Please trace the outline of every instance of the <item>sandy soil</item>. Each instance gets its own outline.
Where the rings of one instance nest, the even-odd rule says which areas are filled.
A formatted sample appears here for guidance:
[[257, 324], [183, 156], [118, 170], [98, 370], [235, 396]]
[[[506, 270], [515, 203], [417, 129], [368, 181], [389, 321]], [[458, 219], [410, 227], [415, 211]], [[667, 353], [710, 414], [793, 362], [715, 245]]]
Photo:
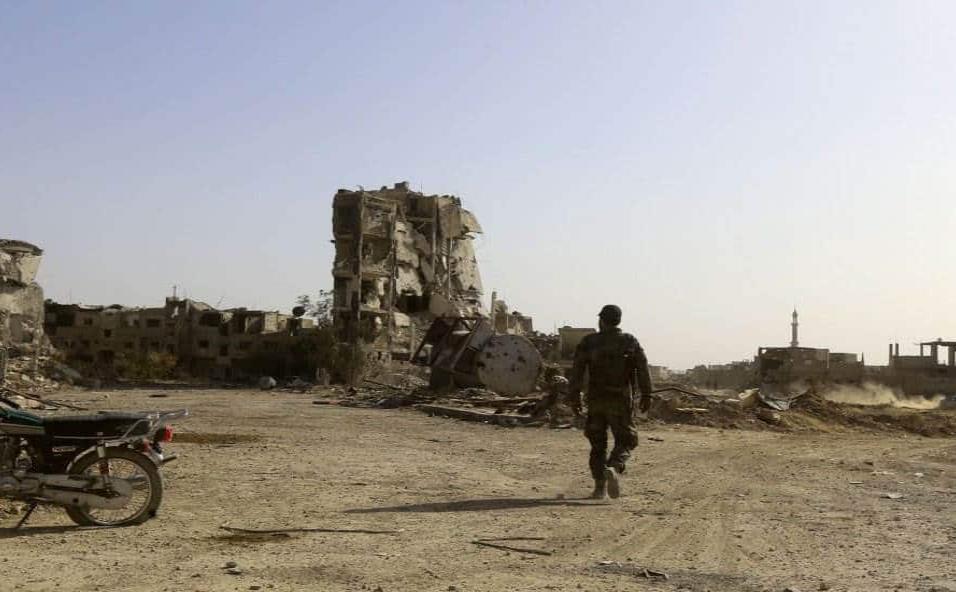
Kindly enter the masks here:
[[[569, 590], [879, 590], [956, 591], [956, 440], [866, 433], [795, 434], [659, 425], [648, 428], [625, 480], [626, 497], [604, 503], [579, 499], [589, 491], [586, 442], [579, 431], [496, 427], [428, 417], [412, 409], [383, 410], [311, 405], [312, 395], [249, 391], [191, 391], [79, 392], [59, 397], [102, 409], [189, 407], [194, 417], [178, 425], [180, 459], [166, 467], [167, 492], [159, 517], [139, 527], [89, 531], [72, 527], [60, 509], [44, 509], [19, 533], [0, 529], [0, 590], [137, 590], [148, 591], [301, 590], [464, 591]], [[392, 534], [298, 533], [287, 536], [237, 536], [218, 528], [222, 525], [256, 528], [304, 527], [398, 531]], [[541, 537], [502, 544], [545, 551], [549, 556], [472, 545], [476, 538]], [[644, 577], [643, 567], [668, 573], [668, 581]], [[240, 575], [227, 574], [224, 565], [236, 561]], [[13, 526], [17, 517], [6, 515], [2, 526]]]

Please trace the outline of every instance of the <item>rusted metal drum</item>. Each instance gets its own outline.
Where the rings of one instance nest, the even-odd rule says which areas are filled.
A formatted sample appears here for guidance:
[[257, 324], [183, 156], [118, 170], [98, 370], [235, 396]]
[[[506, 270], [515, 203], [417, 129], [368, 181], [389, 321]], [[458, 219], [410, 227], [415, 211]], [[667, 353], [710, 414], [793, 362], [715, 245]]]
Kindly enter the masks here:
[[513, 335], [494, 335], [486, 341], [478, 354], [476, 364], [476, 373], [481, 383], [487, 388], [500, 394], [511, 395], [524, 395], [534, 391], [537, 379], [542, 369], [542, 359], [534, 345], [525, 337]]

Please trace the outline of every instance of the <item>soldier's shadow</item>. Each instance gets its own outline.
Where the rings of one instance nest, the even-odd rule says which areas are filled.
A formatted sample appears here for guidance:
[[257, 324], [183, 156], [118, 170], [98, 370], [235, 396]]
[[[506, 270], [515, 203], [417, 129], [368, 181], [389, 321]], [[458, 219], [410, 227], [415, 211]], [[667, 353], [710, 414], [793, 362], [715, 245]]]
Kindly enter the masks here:
[[375, 513], [406, 512], [436, 513], [441, 512], [474, 512], [561, 506], [566, 507], [600, 507], [610, 505], [602, 500], [591, 500], [586, 498], [570, 499], [540, 498], [487, 498], [483, 499], [463, 500], [456, 501], [412, 504], [370, 508], [345, 509], [344, 513], [357, 514]]

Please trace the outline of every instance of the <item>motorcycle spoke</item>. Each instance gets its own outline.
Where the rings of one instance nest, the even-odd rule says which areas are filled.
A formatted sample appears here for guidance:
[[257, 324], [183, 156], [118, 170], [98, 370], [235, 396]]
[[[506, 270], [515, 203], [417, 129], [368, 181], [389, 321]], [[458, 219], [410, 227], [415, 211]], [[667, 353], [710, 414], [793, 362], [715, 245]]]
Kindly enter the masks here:
[[91, 476], [107, 476], [112, 480], [125, 480], [131, 482], [132, 490], [127, 503], [123, 508], [116, 509], [98, 508], [90, 508], [85, 510], [91, 518], [101, 524], [105, 525], [122, 523], [141, 512], [149, 502], [152, 494], [152, 489], [149, 476], [136, 464], [124, 458], [110, 458], [99, 461], [87, 469], [84, 473]]

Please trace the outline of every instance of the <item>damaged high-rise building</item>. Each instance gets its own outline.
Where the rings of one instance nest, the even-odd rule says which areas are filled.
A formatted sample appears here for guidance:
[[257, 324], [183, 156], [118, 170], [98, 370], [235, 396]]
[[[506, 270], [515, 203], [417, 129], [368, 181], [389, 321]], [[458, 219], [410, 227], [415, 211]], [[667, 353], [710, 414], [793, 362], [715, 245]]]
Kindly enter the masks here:
[[335, 244], [333, 317], [341, 340], [347, 342], [363, 342], [381, 359], [408, 359], [417, 340], [433, 317], [444, 315], [476, 316], [485, 314], [482, 305], [482, 286], [472, 239], [482, 231], [474, 215], [462, 207], [460, 198], [448, 195], [427, 195], [410, 190], [407, 183], [397, 183], [392, 188], [384, 187], [376, 191], [339, 189], [333, 201], [333, 231]]

